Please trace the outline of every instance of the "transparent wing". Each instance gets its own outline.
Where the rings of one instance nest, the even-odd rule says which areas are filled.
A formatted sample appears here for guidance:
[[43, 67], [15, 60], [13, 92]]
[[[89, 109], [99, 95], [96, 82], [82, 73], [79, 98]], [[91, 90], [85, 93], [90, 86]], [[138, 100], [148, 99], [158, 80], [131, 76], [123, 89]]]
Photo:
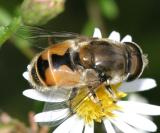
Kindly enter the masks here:
[[66, 31], [58, 32], [46, 30], [42, 28], [38, 27], [26, 26], [21, 26], [18, 31], [19, 32], [29, 34], [27, 37], [28, 38], [46, 38], [50, 37], [59, 38], [76, 38], [80, 36], [81, 35], [76, 33], [70, 32], [64, 32]]
[[[76, 97], [76, 102], [72, 102], [72, 100], [69, 100], [61, 102], [53, 103], [48, 103], [50, 102], [45, 103], [44, 107], [43, 112], [46, 113], [46, 116], [48, 116], [49, 114], [49, 117], [47, 121], [45, 121], [46, 117], [45, 116], [44, 121], [46, 122], [39, 122], [40, 125], [46, 125], [52, 127], [58, 126], [59, 124], [63, 123], [63, 122], [74, 114], [75, 114], [77, 109], [78, 109], [80, 104], [82, 103], [85, 98], [86, 100], [86, 97], [90, 98], [91, 97], [90, 93], [87, 88], [85, 88], [85, 94], [83, 90], [83, 94], [82, 91], [78, 93], [78, 97]], [[56, 115], [56, 119], [55, 116], [55, 112], [58, 111], [60, 113], [62, 111], [63, 113]], [[63, 110], [66, 110], [67, 108], [67, 112], [63, 112]], [[72, 108], [71, 106], [72, 103]], [[53, 118], [54, 116], [54, 119], [51, 118]], [[48, 113], [48, 115], [47, 114]]]
[[44, 99], [45, 102], [56, 103], [57, 103], [57, 106], [59, 102], [60, 103], [64, 101], [68, 101], [68, 100], [70, 96], [71, 91], [72, 90], [68, 89], [57, 88], [59, 89], [54, 88], [56, 89], [46, 91], [44, 92], [40, 92], [46, 99], [47, 100]]
[[[66, 101], [62, 102], [54, 103], [45, 103], [44, 106], [43, 113], [47, 113], [45, 114], [48, 115], [46, 114], [51, 115], [47, 117], [50, 117], [50, 120], [48, 121], [43, 120], [45, 121], [43, 122], [37, 122], [41, 125], [46, 125], [50, 127], [54, 127], [60, 125], [62, 123], [72, 115], [72, 113], [69, 108], [68, 106], [68, 102]], [[60, 113], [58, 114], [56, 114], [56, 111]], [[45, 119], [47, 118], [43, 118]]]
[[45, 125], [54, 127], [60, 124], [64, 121], [71, 116], [71, 112], [69, 106], [69, 99], [71, 91], [72, 90], [70, 90], [59, 88], [60, 89], [48, 90], [50, 91], [40, 92], [43, 96], [44, 96], [43, 101], [45, 101], [44, 107], [42, 113], [37, 114], [35, 117], [36, 117], [36, 121], [41, 125]]
[[52, 103], [46, 102], [44, 105], [43, 112], [48, 111], [50, 111], [60, 109], [68, 108], [68, 101], [62, 101], [64, 102], [60, 102]]
[[55, 127], [61, 124], [70, 117], [73, 115], [68, 115], [68, 116], [62, 119], [56, 120], [58, 121], [45, 122], [38, 122], [38, 124], [42, 126], [47, 125], [49, 127]]
[[15, 34], [19, 37], [25, 40], [29, 41], [29, 42], [32, 46], [36, 48], [40, 48], [44, 49], [45, 48], [49, 45], [53, 45], [54, 44], [65, 40], [70, 39], [80, 38], [81, 36], [81, 35], [76, 33], [70, 32], [64, 32], [66, 31], [58, 32], [54, 31], [54, 32], [47, 30], [44, 29], [39, 27], [25, 26], [20, 26], [20, 27]]

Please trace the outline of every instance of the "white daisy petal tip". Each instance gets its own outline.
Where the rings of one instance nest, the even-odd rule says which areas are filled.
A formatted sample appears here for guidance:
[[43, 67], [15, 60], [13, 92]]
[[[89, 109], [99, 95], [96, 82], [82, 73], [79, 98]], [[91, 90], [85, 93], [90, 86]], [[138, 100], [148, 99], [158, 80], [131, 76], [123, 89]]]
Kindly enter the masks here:
[[121, 41], [122, 43], [125, 42], [132, 42], [132, 37], [130, 35], [126, 35]]
[[124, 112], [129, 112], [131, 113], [144, 115], [149, 116], [156, 116], [160, 115], [160, 106], [158, 106], [150, 104], [138, 102], [132, 101], [120, 101], [116, 104], [121, 107], [122, 107]]
[[31, 96], [29, 95], [33, 93], [32, 92], [31, 90], [33, 89], [26, 89], [28, 90], [24, 90], [22, 93], [24, 96], [29, 97]]
[[34, 117], [34, 121], [37, 122], [46, 122], [57, 121], [62, 119], [68, 116], [70, 112], [68, 108], [64, 108], [66, 109], [59, 109], [51, 111], [44, 112], [36, 114]]
[[44, 98], [43, 94], [34, 89], [26, 89], [28, 90], [24, 90], [22, 93], [23, 95], [31, 99], [38, 100], [39, 101], [43, 101], [43, 96]]
[[144, 78], [146, 79], [142, 79], [142, 87], [145, 88], [147, 89], [145, 90], [155, 88], [157, 85], [156, 81], [154, 79], [148, 78]]
[[126, 113], [119, 112], [115, 112], [117, 111], [113, 112], [120, 117], [116, 118], [117, 119], [118, 119], [125, 122], [126, 123], [127, 123], [132, 126], [139, 129], [146, 131], [153, 132], [157, 131], [157, 126], [150, 120], [143, 116], [137, 114], [131, 113], [124, 112]]
[[133, 81], [129, 82], [125, 82], [120, 86], [119, 90], [126, 92], [133, 92], [144, 91], [149, 90], [157, 86], [156, 81], [154, 79], [148, 78], [143, 78], [141, 79], [137, 79]]
[[25, 71], [22, 75], [25, 79], [29, 81], [30, 79], [28, 71]]
[[27, 70], [31, 70], [31, 65], [28, 65], [27, 68]]
[[157, 86], [156, 80], [152, 79], [148, 79], [148, 83], [150, 80], [150, 87], [154, 88], [155, 87]]
[[101, 32], [99, 28], [95, 28], [94, 30], [93, 37], [96, 38], [102, 38], [102, 36]]
[[112, 31], [109, 36], [108, 38], [111, 40], [112, 40], [120, 42], [120, 33], [116, 31]]
[[65, 98], [63, 95], [57, 95], [55, 91], [48, 91], [42, 92], [35, 89], [26, 89], [28, 90], [24, 90], [22, 94], [27, 97], [31, 99], [38, 100], [36, 101], [49, 102], [62, 102], [68, 100], [68, 96], [67, 98], [65, 94]]

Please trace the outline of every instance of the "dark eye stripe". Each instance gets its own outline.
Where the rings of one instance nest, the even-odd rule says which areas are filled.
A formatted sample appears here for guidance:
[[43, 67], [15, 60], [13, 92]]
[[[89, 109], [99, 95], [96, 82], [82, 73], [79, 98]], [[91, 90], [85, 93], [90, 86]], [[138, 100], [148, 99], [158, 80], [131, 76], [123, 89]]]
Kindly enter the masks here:
[[[130, 53], [130, 64], [129, 62], [130, 71], [132, 71], [132, 67], [130, 67], [136, 63], [137, 65], [136, 64], [136, 69], [130, 74], [127, 80], [127, 81], [131, 81], [139, 77], [143, 69], [143, 63], [141, 50], [136, 44], [132, 43], [126, 43], [126, 45], [130, 50], [129, 55]], [[134, 62], [134, 58], [136, 58], [137, 62]]]

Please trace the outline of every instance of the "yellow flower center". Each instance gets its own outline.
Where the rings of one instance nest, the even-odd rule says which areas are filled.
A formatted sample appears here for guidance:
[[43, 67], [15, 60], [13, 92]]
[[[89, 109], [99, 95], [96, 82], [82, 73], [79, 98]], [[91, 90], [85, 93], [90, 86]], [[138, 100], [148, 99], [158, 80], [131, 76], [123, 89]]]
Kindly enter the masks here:
[[103, 85], [99, 86], [96, 91], [96, 94], [97, 100], [90, 95], [88, 95], [88, 90], [87, 88], [83, 88], [81, 89], [76, 97], [72, 99], [71, 104], [71, 109], [77, 114], [84, 119], [86, 123], [90, 123], [94, 121], [99, 122], [105, 117], [109, 118], [110, 117], [115, 117], [115, 115], [113, 113], [114, 110], [118, 110], [122, 109], [116, 104], [116, 101], [126, 96], [126, 94], [122, 92], [118, 91], [118, 89], [121, 83], [114, 85], [111, 86], [112, 92], [113, 90], [113, 95], [110, 94]]

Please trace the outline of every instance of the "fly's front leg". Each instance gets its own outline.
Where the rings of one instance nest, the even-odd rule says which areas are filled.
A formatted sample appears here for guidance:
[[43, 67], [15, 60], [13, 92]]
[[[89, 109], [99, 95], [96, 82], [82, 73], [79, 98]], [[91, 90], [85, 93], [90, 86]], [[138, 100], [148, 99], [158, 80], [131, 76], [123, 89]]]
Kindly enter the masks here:
[[115, 101], [117, 101], [117, 99], [114, 92], [111, 87], [110, 84], [111, 77], [106, 75], [104, 72], [99, 72], [99, 78], [101, 83], [104, 83], [105, 87], [105, 88], [107, 92], [114, 100]]
[[109, 80], [106, 80], [108, 81], [104, 82], [105, 88], [108, 94], [112, 97], [115, 102], [117, 101], [117, 98], [112, 88], [111, 88]]
[[97, 104], [97, 102], [100, 106], [101, 105], [101, 101], [100, 100], [97, 96], [96, 93], [96, 89], [92, 87], [88, 87], [90, 95], [89, 96], [92, 101]]

